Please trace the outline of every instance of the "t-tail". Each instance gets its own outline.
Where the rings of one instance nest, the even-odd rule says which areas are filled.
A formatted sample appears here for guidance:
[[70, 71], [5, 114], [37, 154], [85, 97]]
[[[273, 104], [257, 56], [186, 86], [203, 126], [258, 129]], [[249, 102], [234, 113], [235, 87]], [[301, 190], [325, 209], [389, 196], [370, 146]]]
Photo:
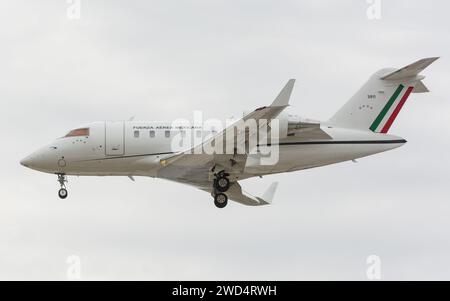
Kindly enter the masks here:
[[363, 87], [329, 120], [329, 124], [339, 127], [366, 130], [370, 130], [377, 133], [387, 133], [406, 102], [411, 93], [421, 93], [430, 92], [423, 82], [424, 76], [419, 73], [439, 58], [433, 57], [420, 60], [401, 69], [383, 69], [375, 73]]

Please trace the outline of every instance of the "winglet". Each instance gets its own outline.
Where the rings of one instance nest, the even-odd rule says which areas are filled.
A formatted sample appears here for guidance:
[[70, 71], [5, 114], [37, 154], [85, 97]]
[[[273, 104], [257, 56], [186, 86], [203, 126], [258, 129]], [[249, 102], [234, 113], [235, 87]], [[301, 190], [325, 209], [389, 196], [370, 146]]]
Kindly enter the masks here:
[[258, 200], [263, 204], [272, 204], [273, 199], [278, 185], [278, 182], [273, 182], [263, 195], [262, 198], [257, 197]]
[[289, 105], [289, 102], [292, 91], [295, 83], [295, 79], [290, 79], [284, 87], [276, 98], [271, 105], [271, 107], [284, 107]]

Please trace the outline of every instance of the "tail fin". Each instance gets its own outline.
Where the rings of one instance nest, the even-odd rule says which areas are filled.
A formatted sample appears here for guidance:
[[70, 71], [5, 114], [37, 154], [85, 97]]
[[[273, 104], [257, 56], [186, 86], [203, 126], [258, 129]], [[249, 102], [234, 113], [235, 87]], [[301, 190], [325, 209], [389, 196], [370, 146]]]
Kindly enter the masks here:
[[424, 93], [429, 91], [422, 81], [425, 77], [419, 74], [423, 70], [439, 58], [435, 57], [420, 60], [412, 64], [400, 69], [383, 69], [374, 74], [364, 86], [329, 120], [330, 124], [341, 127], [368, 130], [379, 133], [387, 133], [411, 93]]

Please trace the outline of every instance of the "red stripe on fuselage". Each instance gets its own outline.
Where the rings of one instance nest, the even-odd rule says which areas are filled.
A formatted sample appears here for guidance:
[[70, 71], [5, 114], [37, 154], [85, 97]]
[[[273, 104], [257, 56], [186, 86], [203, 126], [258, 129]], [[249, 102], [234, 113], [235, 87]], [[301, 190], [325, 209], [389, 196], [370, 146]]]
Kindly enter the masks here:
[[389, 130], [395, 120], [402, 108], [406, 101], [410, 95], [414, 88], [415, 87], [409, 87], [405, 93], [397, 106], [388, 120], [384, 126], [381, 132], [382, 133], [386, 134]]

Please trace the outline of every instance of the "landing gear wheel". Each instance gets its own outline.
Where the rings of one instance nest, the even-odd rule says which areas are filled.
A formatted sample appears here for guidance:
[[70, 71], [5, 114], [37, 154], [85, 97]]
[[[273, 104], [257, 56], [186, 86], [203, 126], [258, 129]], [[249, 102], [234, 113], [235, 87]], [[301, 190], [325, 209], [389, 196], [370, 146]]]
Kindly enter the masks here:
[[67, 198], [68, 194], [67, 190], [65, 186], [66, 181], [67, 183], [67, 178], [65, 174], [57, 174], [58, 178], [58, 182], [59, 182], [61, 188], [58, 192], [58, 196], [62, 199], [63, 199]]
[[68, 195], [68, 193], [66, 189], [65, 188], [61, 188], [58, 192], [58, 194], [61, 199], [65, 199]]
[[230, 182], [228, 178], [224, 176], [220, 177], [219, 177], [215, 180], [214, 185], [217, 191], [221, 192], [225, 192], [229, 189], [230, 185]]
[[222, 208], [226, 207], [228, 199], [228, 198], [225, 194], [221, 193], [217, 193], [214, 197], [214, 203], [217, 208]]

